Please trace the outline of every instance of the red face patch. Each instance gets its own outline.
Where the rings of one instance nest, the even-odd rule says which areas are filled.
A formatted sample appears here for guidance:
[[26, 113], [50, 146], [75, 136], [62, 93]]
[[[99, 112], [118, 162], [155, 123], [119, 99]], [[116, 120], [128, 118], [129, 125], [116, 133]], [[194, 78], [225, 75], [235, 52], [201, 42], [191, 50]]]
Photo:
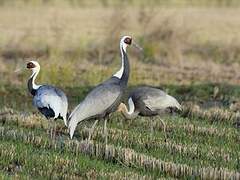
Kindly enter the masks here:
[[128, 37], [127, 36], [124, 40], [124, 44], [125, 43], [129, 45], [131, 45], [132, 41], [132, 38]]
[[34, 63], [30, 62], [28, 63], [27, 64], [27, 68], [30, 69], [37, 67], [36, 66]]

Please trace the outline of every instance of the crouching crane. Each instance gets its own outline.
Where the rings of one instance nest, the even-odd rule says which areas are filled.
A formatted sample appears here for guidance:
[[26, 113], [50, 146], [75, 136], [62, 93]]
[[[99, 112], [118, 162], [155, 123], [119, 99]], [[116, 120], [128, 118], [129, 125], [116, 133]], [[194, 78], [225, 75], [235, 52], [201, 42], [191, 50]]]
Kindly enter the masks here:
[[[35, 84], [35, 80], [40, 70], [40, 66], [38, 62], [36, 61], [31, 61], [27, 63], [27, 68], [32, 70], [32, 74], [28, 81], [28, 89], [31, 94], [32, 94], [33, 98], [33, 105], [48, 119], [52, 118], [55, 119], [63, 119], [66, 126], [67, 126], [67, 117], [68, 103], [67, 98], [63, 91], [55, 87], [48, 85], [37, 85]], [[51, 139], [53, 136], [53, 130], [51, 126]]]
[[[118, 108], [118, 111], [121, 112], [126, 119], [133, 119], [137, 117], [138, 115], [141, 116], [147, 116], [151, 117], [159, 115], [166, 112], [167, 109], [171, 110], [175, 108], [179, 110], [181, 110], [181, 106], [175, 98], [169, 95], [163, 91], [159, 89], [151, 87], [144, 86], [136, 88], [129, 93], [128, 101], [129, 111], [128, 109], [124, 103], [121, 103]], [[153, 118], [150, 119], [152, 119], [151, 124], [151, 136], [153, 133]], [[164, 134], [165, 132], [165, 127], [166, 127], [164, 122], [161, 118], [160, 120], [163, 125]]]

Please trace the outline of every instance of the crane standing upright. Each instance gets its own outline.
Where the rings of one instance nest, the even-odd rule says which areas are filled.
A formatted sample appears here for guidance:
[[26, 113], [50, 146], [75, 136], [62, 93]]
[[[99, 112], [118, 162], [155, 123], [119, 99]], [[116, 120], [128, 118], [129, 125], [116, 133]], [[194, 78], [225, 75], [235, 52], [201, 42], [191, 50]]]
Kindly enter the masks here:
[[115, 73], [112, 77], [95, 87], [85, 98], [72, 112], [69, 117], [69, 130], [71, 139], [73, 138], [74, 132], [78, 123], [85, 120], [96, 119], [89, 133], [88, 141], [90, 139], [95, 127], [99, 119], [104, 119], [104, 128], [105, 142], [107, 145], [107, 119], [109, 114], [117, 110], [118, 107], [122, 100], [123, 94], [127, 86], [129, 75], [130, 70], [128, 58], [127, 53], [127, 46], [132, 45], [132, 38], [129, 36], [125, 36], [121, 38], [120, 42], [121, 62], [121, 66], [120, 70]]

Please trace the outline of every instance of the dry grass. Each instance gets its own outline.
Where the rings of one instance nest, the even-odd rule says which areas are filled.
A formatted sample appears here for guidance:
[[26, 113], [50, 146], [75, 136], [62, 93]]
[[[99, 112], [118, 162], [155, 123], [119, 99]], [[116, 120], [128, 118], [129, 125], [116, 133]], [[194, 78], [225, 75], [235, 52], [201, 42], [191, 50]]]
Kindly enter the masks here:
[[217, 108], [211, 108], [207, 110], [204, 110], [202, 109], [197, 105], [192, 104], [189, 106], [184, 107], [183, 113], [183, 117], [188, 117], [192, 118], [194, 117], [202, 119], [207, 119], [212, 122], [219, 121], [230, 123], [232, 123], [236, 121], [237, 119], [238, 118], [236, 113], [230, 112], [230, 111]]
[[[70, 151], [77, 155], [81, 153], [94, 157], [108, 161], [115, 161], [120, 162], [124, 165], [128, 167], [136, 167], [146, 169], [153, 172], [163, 172], [170, 176], [178, 178], [181, 177], [202, 177], [203, 179], [208, 178], [218, 179], [221, 178], [225, 179], [230, 177], [234, 179], [238, 179], [240, 175], [238, 172], [230, 171], [223, 168], [217, 169], [210, 167], [191, 167], [184, 164], [178, 164], [170, 162], [165, 162], [159, 159], [140, 153], [138, 153], [132, 149], [126, 148], [117, 147], [110, 145], [106, 146], [100, 143], [91, 143], [84, 141], [74, 141], [64, 140], [61, 145], [54, 141], [49, 141], [31, 132], [27, 133], [23, 131], [13, 130], [9, 130], [1, 126], [0, 133], [0, 137], [5, 138], [21, 141], [24, 143], [29, 143], [37, 147], [59, 150], [64, 146], [65, 151]], [[14, 157], [14, 153], [10, 155]]]
[[[238, 19], [240, 15], [238, 9], [232, 8], [198, 8], [194, 7], [184, 8], [174, 8], [150, 7], [144, 6], [140, 8], [123, 6], [119, 8], [105, 7], [76, 7], [66, 6], [62, 12], [62, 7], [54, 6], [40, 6], [8, 7], [0, 7], [0, 21], [1, 33], [0, 44], [1, 66], [0, 73], [5, 75], [6, 82], [12, 80], [14, 84], [21, 84], [27, 76], [12, 75], [16, 62], [21, 62], [20, 59], [38, 58], [44, 69], [39, 80], [60, 85], [70, 85], [78, 79], [77, 84], [95, 84], [109, 76], [119, 67], [119, 61], [118, 42], [121, 35], [129, 34], [145, 48], [143, 56], [133, 49], [129, 51], [132, 69], [131, 78], [131, 84], [146, 83], [157, 85], [161, 82], [175, 83], [181, 81], [182, 84], [204, 81], [238, 83], [240, 75], [238, 71], [239, 67], [239, 60], [238, 53], [240, 45], [239, 34], [240, 24]], [[65, 72], [62, 80], [58, 78], [59, 71]], [[88, 68], [95, 69], [95, 76]], [[51, 73], [51, 79], [48, 78]]]
[[[149, 134], [141, 133], [138, 131], [133, 131], [126, 127], [126, 130], [108, 127], [108, 137], [110, 142], [118, 146], [122, 146], [134, 149], [137, 151], [142, 150], [147, 154], [153, 153], [155, 158], [160, 158], [162, 154], [154, 153], [156, 149], [160, 150], [164, 150], [172, 154], [177, 154], [182, 158], [195, 158], [199, 159], [206, 158], [210, 161], [214, 162], [219, 161], [226, 163], [237, 163], [236, 156], [238, 152], [229, 151], [229, 147], [226, 149], [221, 146], [207, 146], [198, 142], [191, 142], [187, 143], [179, 142], [179, 140], [170, 138], [174, 132], [179, 131], [184, 132], [185, 136], [194, 136], [198, 139], [201, 137], [207, 137], [215, 139], [222, 142], [224, 140], [238, 143], [239, 139], [237, 130], [233, 128], [225, 128], [214, 126], [209, 126], [189, 123], [186, 119], [180, 119], [180, 124], [174, 119], [172, 119], [166, 123], [167, 127], [167, 134], [170, 135], [168, 140], [165, 143], [162, 137], [155, 136], [154, 138], [150, 138]], [[12, 127], [25, 128], [32, 131], [36, 130], [38, 131], [42, 130], [44, 136], [49, 127], [47, 125], [45, 119], [37, 115], [24, 115], [19, 112], [12, 113], [10, 108], [1, 111], [1, 122], [6, 127]], [[148, 119], [137, 120], [132, 122], [127, 126], [137, 129], [148, 129], [150, 125]], [[57, 134], [62, 136], [64, 140], [67, 135], [67, 130], [62, 123], [57, 123]], [[97, 128], [93, 135], [93, 140], [100, 141], [103, 139], [102, 128]], [[89, 132], [89, 128], [80, 128], [81, 130], [76, 135], [79, 139], [83, 139], [87, 137]], [[162, 123], [158, 122], [154, 125], [155, 131], [159, 131], [163, 128], [159, 125]], [[117, 117], [111, 117], [115, 120], [108, 125], [110, 126], [116, 126]], [[144, 149], [149, 149], [146, 153]], [[221, 121], [217, 122], [221, 124]], [[182, 134], [178, 132], [177, 134]]]

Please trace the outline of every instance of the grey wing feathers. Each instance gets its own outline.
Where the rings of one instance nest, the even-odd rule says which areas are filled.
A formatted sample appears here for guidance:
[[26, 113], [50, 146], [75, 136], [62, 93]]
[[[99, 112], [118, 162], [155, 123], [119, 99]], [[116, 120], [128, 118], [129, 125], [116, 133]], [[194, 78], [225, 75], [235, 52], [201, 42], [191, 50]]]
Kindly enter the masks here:
[[135, 89], [130, 92], [130, 96], [136, 99], [141, 99], [139, 98], [144, 99], [148, 97], [148, 96], [153, 97], [163, 96], [167, 94], [165, 92], [161, 90], [156, 88], [148, 87], [142, 86], [144, 87], [139, 87]]
[[141, 87], [139, 88], [138, 88], [133, 91], [132, 91], [131, 95], [134, 99], [135, 100], [140, 100], [144, 102], [145, 106], [146, 106], [152, 111], [163, 110], [170, 107], [175, 107], [180, 110], [181, 110], [181, 106], [175, 98], [169, 95], [163, 91], [159, 89], [150, 87]]
[[118, 98], [120, 94], [121, 93], [120, 88], [118, 85], [110, 84], [101, 84], [91, 91], [85, 98], [73, 111], [69, 117], [69, 127], [71, 139], [73, 135], [76, 127], [78, 123], [86, 119], [93, 118], [102, 114], [104, 114], [107, 109], [111, 107], [111, 106]]
[[181, 106], [175, 98], [167, 94], [165, 96], [152, 98], [145, 99], [144, 102], [149, 109], [153, 111], [162, 110], [163, 110], [170, 107], [176, 107], [177, 109], [181, 110]]
[[43, 85], [37, 91], [36, 95], [34, 96], [33, 103], [37, 108], [42, 108], [47, 107], [45, 108], [50, 108], [54, 111], [55, 115], [54, 119], [55, 117], [56, 119], [59, 115], [63, 117], [65, 125], [67, 124], [66, 119], [67, 111], [68, 107], [68, 103], [66, 95], [59, 89], [56, 88], [51, 86]]

